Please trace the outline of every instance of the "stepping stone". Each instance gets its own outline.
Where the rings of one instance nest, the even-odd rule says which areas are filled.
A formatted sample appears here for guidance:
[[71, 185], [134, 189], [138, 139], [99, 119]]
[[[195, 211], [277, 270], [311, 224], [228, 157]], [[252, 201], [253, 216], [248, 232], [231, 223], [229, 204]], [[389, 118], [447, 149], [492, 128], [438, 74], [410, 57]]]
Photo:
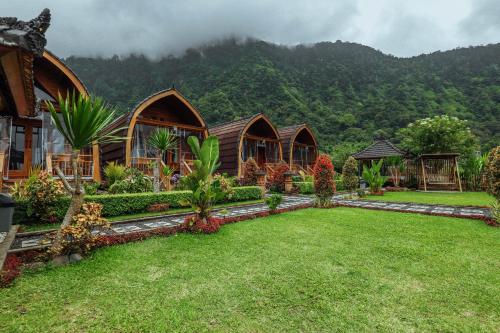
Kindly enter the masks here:
[[40, 238], [34, 238], [36, 239], [31, 239], [23, 241], [22, 240], [21, 246], [22, 248], [38, 246], [40, 241]]

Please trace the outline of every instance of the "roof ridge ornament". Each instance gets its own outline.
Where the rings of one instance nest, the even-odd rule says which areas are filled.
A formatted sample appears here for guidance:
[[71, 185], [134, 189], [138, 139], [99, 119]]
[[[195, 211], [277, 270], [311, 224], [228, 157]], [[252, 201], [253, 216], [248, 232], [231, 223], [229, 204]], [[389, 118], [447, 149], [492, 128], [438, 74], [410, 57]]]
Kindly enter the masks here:
[[0, 17], [0, 44], [8, 46], [18, 46], [39, 56], [43, 56], [44, 49], [47, 41], [44, 35], [50, 25], [51, 15], [49, 9], [45, 8], [37, 17], [27, 22], [19, 20], [15, 17]]

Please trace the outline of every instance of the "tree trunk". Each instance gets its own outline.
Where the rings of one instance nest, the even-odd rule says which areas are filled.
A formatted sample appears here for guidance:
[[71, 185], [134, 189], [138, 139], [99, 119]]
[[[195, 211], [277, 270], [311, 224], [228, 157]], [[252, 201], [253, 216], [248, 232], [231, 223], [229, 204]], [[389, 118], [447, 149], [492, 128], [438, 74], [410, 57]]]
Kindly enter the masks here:
[[70, 205], [66, 213], [62, 223], [59, 229], [55, 241], [54, 239], [53, 247], [56, 248], [60, 245], [62, 238], [62, 229], [68, 226], [72, 223], [74, 215], [80, 212], [82, 206], [84, 202], [84, 191], [82, 191], [81, 182], [81, 177], [80, 170], [77, 163], [79, 152], [78, 150], [73, 150], [70, 156], [70, 161], [72, 166], [74, 178], [74, 188], [72, 189]]
[[157, 152], [156, 161], [155, 166], [153, 172], [154, 181], [153, 186], [154, 192], [156, 193], [160, 192], [160, 168], [161, 164], [162, 156], [161, 152]]

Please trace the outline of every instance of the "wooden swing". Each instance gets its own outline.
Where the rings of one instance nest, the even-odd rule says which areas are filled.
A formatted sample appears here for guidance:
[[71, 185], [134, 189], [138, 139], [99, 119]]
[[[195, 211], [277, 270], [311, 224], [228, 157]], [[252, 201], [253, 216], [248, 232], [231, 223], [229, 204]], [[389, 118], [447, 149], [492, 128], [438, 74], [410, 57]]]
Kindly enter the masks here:
[[458, 190], [462, 193], [462, 189], [458, 167], [458, 158], [459, 154], [453, 153], [439, 153], [435, 154], [422, 154], [419, 158], [420, 161], [419, 166], [420, 171], [419, 174], [419, 188], [423, 188], [424, 191], [431, 190], [452, 190], [450, 191]]

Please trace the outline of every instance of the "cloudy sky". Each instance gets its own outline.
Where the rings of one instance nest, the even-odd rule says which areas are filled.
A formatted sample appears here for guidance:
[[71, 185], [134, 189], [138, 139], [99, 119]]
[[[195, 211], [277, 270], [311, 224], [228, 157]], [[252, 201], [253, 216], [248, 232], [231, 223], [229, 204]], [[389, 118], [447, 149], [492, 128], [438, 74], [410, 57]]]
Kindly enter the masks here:
[[187, 48], [230, 36], [243, 37], [253, 37], [281, 44], [294, 45], [300, 43], [341, 40], [361, 43], [391, 54], [404, 57], [465, 46], [500, 42], [500, 0], [277, 0], [138, 0], [2, 0], [0, 4], [0, 16], [15, 16], [26, 21], [38, 15], [43, 8], [48, 7], [52, 13], [52, 24], [47, 33], [48, 48], [59, 55], [108, 56], [115, 54], [143, 53], [153, 58], [166, 54], [179, 54]]

